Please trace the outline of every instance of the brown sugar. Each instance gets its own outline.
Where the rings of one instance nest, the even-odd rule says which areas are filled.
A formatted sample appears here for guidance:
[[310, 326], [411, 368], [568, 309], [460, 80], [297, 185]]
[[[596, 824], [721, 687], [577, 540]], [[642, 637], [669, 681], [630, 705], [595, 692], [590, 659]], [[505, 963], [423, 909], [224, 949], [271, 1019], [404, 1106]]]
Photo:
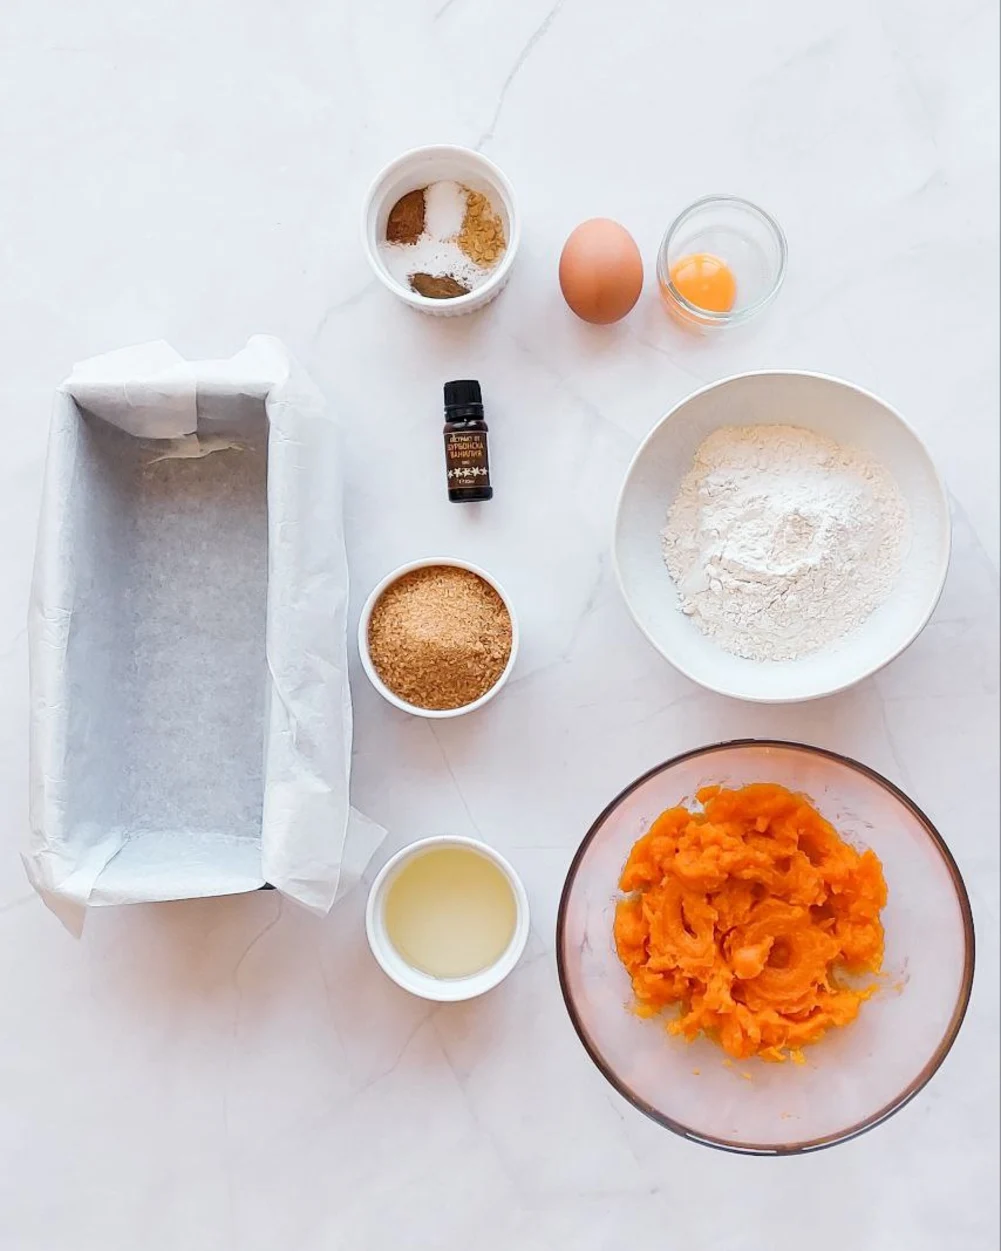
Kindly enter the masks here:
[[373, 609], [368, 629], [369, 656], [380, 679], [398, 698], [417, 707], [432, 710], [458, 709], [479, 699], [495, 685], [509, 661], [512, 645], [512, 620], [499, 594], [478, 575], [457, 567], [440, 565], [425, 567], [404, 575], [385, 590]]

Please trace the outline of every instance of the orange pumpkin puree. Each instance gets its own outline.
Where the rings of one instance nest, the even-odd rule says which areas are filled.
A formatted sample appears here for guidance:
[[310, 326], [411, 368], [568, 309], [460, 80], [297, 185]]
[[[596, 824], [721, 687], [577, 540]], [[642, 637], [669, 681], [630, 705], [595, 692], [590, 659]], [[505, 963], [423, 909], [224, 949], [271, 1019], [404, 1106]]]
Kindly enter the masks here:
[[847, 844], [806, 798], [776, 784], [756, 783], [732, 791], [713, 785], [696, 793], [702, 811], [676, 807], [663, 812], [633, 847], [618, 884], [626, 896], [617, 903], [613, 932], [618, 955], [631, 977], [638, 1013], [653, 1017], [669, 1006], [681, 1006], [667, 1030], [691, 1040], [704, 1031], [732, 1057], [803, 1061], [800, 1047], [818, 1041], [829, 1028], [850, 1023], [877, 985], [854, 988], [842, 976], [880, 972], [885, 938], [879, 915], [888, 895], [881, 863], [871, 849], [860, 853]]

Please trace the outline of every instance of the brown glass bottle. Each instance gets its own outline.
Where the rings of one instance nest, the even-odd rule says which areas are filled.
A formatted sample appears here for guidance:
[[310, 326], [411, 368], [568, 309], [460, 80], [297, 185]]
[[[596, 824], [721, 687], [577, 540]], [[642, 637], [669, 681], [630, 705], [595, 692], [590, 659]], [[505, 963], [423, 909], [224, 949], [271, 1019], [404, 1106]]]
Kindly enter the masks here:
[[446, 383], [444, 387], [445, 413], [444, 439], [448, 496], [451, 502], [465, 502], [489, 500], [493, 494], [490, 476], [488, 445], [488, 426], [484, 419], [480, 384], [474, 380], [459, 380]]

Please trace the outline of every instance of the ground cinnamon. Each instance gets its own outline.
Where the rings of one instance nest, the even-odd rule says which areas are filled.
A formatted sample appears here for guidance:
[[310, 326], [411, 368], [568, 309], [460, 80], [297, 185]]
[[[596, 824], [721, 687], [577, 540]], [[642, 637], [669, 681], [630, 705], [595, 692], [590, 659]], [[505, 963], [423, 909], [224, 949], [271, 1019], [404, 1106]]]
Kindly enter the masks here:
[[390, 212], [386, 229], [386, 240], [391, 243], [411, 244], [417, 241], [424, 231], [426, 210], [425, 189], [418, 189], [403, 196], [395, 203]]

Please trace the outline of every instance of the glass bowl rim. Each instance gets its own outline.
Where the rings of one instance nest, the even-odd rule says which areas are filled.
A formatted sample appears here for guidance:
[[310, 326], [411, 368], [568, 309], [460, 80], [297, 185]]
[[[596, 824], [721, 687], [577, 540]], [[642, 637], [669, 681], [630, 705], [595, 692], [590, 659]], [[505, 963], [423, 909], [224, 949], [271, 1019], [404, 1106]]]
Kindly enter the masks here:
[[[624, 788], [607, 804], [591, 825], [574, 854], [561, 892], [556, 923], [556, 960], [560, 989], [570, 1021], [585, 1051], [605, 1079], [629, 1103], [653, 1121], [685, 1139], [733, 1154], [776, 1157], [809, 1153], [849, 1141], [883, 1123], [909, 1103], [935, 1075], [956, 1041], [970, 1002], [975, 968], [975, 933], [972, 910], [964, 879], [949, 847], [931, 820], [899, 787], [872, 768], [839, 752], [789, 740], [746, 737], [708, 744], [682, 752], [649, 769]], [[723, 751], [750, 747], [787, 749], [827, 759], [859, 773], [878, 784], [916, 818], [940, 856], [949, 875], [962, 916], [964, 943], [964, 970], [959, 992], [946, 1028], [939, 1043], [916, 1077], [885, 1105], [862, 1120], [837, 1132], [813, 1139], [781, 1145], [741, 1143], [701, 1133], [659, 1111], [616, 1075], [593, 1042], [577, 1010], [568, 982], [563, 955], [563, 941], [570, 895], [583, 858], [604, 822], [627, 797], [652, 778], [685, 761]]]
[[[706, 327], [736, 325], [748, 321], [766, 308], [777, 295], [785, 279], [788, 256], [788, 246], [784, 232], [775, 218], [760, 206], [741, 196], [723, 193], [715, 193], [697, 199], [679, 213], [665, 231], [658, 249], [656, 267], [659, 284], [684, 311], [693, 315]], [[736, 311], [718, 312], [704, 309], [688, 300], [677, 288], [671, 279], [667, 258], [671, 243], [677, 231], [695, 212], [715, 204], [737, 206], [748, 211], [762, 222], [775, 238], [779, 254], [777, 272], [768, 289], [754, 302]]]

